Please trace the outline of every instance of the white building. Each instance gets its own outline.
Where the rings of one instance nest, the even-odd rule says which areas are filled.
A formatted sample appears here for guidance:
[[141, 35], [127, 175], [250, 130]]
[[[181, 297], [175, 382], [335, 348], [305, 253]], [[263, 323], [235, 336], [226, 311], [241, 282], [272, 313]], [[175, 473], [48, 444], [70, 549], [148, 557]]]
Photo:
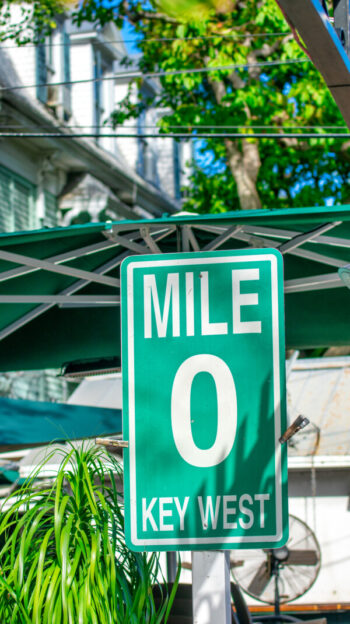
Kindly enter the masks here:
[[[143, 216], [158, 216], [164, 213], [175, 213], [179, 208], [179, 182], [181, 173], [177, 145], [171, 139], [143, 141], [137, 138], [116, 139], [102, 136], [113, 129], [103, 126], [124, 95], [127, 79], [114, 77], [115, 71], [126, 52], [118, 29], [111, 23], [100, 29], [95, 29], [89, 24], [75, 28], [66, 19], [44, 43], [36, 46], [29, 44], [22, 47], [6, 42], [0, 46], [1, 64], [0, 80], [2, 88], [1, 124], [3, 132], [55, 133], [59, 136], [42, 138], [4, 138], [0, 151], [0, 163], [4, 168], [2, 179], [6, 187], [6, 176], [12, 174], [20, 176], [30, 198], [26, 216], [13, 199], [14, 207], [12, 217], [2, 212], [0, 230], [22, 229], [61, 222], [57, 206], [67, 213], [66, 188], [69, 195], [81, 183], [84, 176], [89, 175], [89, 188], [93, 177], [97, 183], [99, 199], [104, 185], [109, 211], [116, 218]], [[147, 123], [155, 123], [157, 111], [147, 111]], [[91, 200], [91, 216], [96, 220], [100, 212]], [[134, 122], [135, 132], [142, 131], [143, 119]], [[144, 84], [142, 89], [158, 88], [150, 83]], [[2, 202], [6, 203], [6, 193], [2, 192]]]
[[[128, 79], [115, 77], [115, 72], [126, 52], [120, 33], [113, 23], [97, 29], [88, 23], [76, 28], [66, 19], [62, 19], [53, 33], [43, 44], [18, 47], [11, 40], [0, 44], [0, 79], [1, 95], [0, 118], [0, 232], [4, 232], [106, 220], [145, 217], [154, 217], [177, 212], [180, 208], [181, 165], [179, 161], [179, 147], [170, 139], [155, 139], [147, 142], [136, 137], [115, 139], [101, 136], [108, 131], [114, 133], [111, 127], [105, 130], [103, 125], [124, 95]], [[134, 123], [135, 131], [139, 133], [146, 118], [154, 123], [158, 111], [147, 111], [145, 118]], [[40, 388], [32, 398], [45, 398], [47, 393], [40, 381]], [[21, 392], [12, 390], [12, 396], [26, 397], [25, 383]], [[55, 385], [60, 388], [57, 394], [49, 392], [51, 398], [63, 398], [60, 384]], [[154, 89], [158, 86], [149, 82], [143, 84], [143, 89]], [[15, 6], [13, 15], [15, 19], [20, 6]]]

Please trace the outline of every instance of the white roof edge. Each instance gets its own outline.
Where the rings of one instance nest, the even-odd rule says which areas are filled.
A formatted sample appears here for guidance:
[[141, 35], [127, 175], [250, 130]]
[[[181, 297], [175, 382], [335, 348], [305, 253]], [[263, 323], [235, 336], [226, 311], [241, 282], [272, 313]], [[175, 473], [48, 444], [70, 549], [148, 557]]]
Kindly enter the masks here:
[[[350, 356], [339, 356], [335, 357], [308, 358], [300, 359], [296, 359], [292, 366], [292, 371], [299, 370], [313, 370], [322, 369], [341, 368], [350, 367]], [[288, 364], [289, 359], [285, 362]]]
[[288, 457], [288, 469], [292, 470], [311, 469], [312, 467], [322, 469], [333, 469], [350, 468], [350, 455], [327, 455], [319, 456], [310, 456]]

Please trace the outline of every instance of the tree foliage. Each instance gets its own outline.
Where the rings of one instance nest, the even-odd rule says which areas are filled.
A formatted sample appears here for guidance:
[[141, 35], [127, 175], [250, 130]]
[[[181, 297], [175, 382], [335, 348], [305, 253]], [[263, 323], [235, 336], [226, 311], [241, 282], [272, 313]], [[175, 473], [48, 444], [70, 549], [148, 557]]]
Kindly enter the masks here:
[[[159, 76], [160, 87], [153, 96], [142, 94], [142, 80], [138, 78], [139, 98], [135, 103], [132, 85], [127, 96], [111, 117], [116, 127], [129, 119], [137, 117], [146, 107], [155, 106], [163, 113], [159, 123], [161, 132], [222, 132], [224, 137], [194, 141], [194, 161], [189, 185], [185, 192], [185, 207], [205, 212], [222, 210], [311, 205], [346, 201], [349, 194], [350, 141], [338, 138], [316, 138], [330, 126], [342, 126], [344, 122], [321, 76], [296, 42], [275, 1], [233, 0], [228, 9], [222, 10], [217, 2], [209, 3], [200, 18], [197, 13], [189, 20], [182, 20], [179, 11], [171, 15], [160, 12], [158, 6], [136, 0], [118, 0], [109, 4], [86, 0], [72, 15], [78, 24], [87, 19], [100, 27], [113, 19], [120, 28], [125, 20], [133, 26], [140, 40], [138, 66], [145, 73], [184, 70], [188, 73]], [[234, 132], [249, 133], [269, 130], [281, 134], [286, 131], [301, 133], [310, 126], [315, 130], [313, 139], [283, 137], [270, 139], [234, 138], [224, 135]], [[192, 69], [233, 65], [238, 65], [235, 69], [193, 73]], [[162, 0], [161, 6], [167, 8], [166, 0]]]
[[[162, 16], [156, 9], [143, 10], [139, 3], [125, 0], [118, 8], [118, 15], [132, 23], [141, 40], [139, 66], [144, 73], [187, 69], [189, 73], [160, 76], [161, 90], [150, 100], [140, 94], [136, 107], [131, 91], [113, 117], [116, 125], [140, 114], [142, 108], [152, 105], [164, 111], [159, 127], [165, 132], [182, 132], [187, 129], [198, 132], [242, 132], [248, 134], [269, 127], [280, 134], [285, 130], [300, 132], [309, 126], [315, 127], [315, 139], [282, 138], [278, 139], [234, 139], [227, 137], [195, 142], [196, 161], [187, 194], [187, 207], [202, 211], [219, 211], [240, 207], [246, 209], [323, 204], [327, 201], [345, 201], [349, 192], [349, 142], [335, 138], [318, 140], [317, 135], [328, 126], [343, 124], [342, 118], [321, 76], [295, 41], [275, 1], [235, 0], [230, 11], [223, 13], [212, 11], [196, 20], [180, 22], [179, 17]], [[191, 73], [191, 69], [239, 64], [238, 69]]]
[[31, 2], [20, 2], [12, 0], [0, 0], [0, 41], [11, 39], [15, 40], [18, 45], [22, 45], [41, 40], [45, 35], [50, 33], [56, 26], [57, 17], [65, 11], [70, 3], [63, 0], [35, 0]]

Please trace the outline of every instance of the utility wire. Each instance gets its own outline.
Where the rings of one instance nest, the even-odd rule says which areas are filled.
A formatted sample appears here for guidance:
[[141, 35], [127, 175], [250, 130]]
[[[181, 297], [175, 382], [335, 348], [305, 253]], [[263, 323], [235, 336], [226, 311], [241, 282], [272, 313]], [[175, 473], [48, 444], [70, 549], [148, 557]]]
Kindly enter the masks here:
[[[224, 39], [235, 39], [281, 37], [292, 34], [288, 32], [277, 32], [275, 33], [266, 33], [228, 34], [206, 35], [199, 35], [187, 37], [172, 37], [150, 38], [146, 37], [142, 39], [98, 40], [92, 43], [101, 45], [110, 44], [120, 44], [133, 43], [131, 44], [162, 42], [184, 41], [205, 40], [209, 40], [221, 38]], [[68, 47], [73, 44], [70, 42], [24, 43], [23, 44], [2, 46], [0, 40], [0, 47], [2, 50], [24, 48], [41, 46], [46, 47]]]
[[93, 78], [89, 78], [71, 81], [64, 81], [48, 83], [39, 83], [27, 85], [17, 85], [10, 87], [0, 87], [0, 93], [5, 92], [30, 88], [61, 86], [66, 86], [70, 85], [114, 80], [117, 78], [128, 78], [132, 79], [139, 78], [147, 78], [179, 75], [186, 74], [205, 73], [213, 71], [225, 71], [237, 69], [252, 69], [262, 67], [269, 67], [283, 65], [311, 62], [307, 57], [300, 59], [296, 59], [268, 61], [253, 63], [249, 63], [233, 64], [221, 66], [209, 66], [201, 68], [194, 68], [175, 70], [168, 70], [156, 72], [152, 72], [144, 73], [140, 71], [128, 72], [119, 72], [111, 76], [104, 76]]
[[[232, 129], [251, 130], [265, 130], [269, 129], [278, 131], [283, 130], [314, 130], [318, 129], [331, 130], [346, 130], [348, 126], [328, 125], [305, 125], [301, 126], [297, 125], [284, 126], [270, 125], [217, 125], [213, 124], [209, 125], [204, 125], [188, 124], [186, 125], [168, 125], [169, 129], [189, 130], [189, 131], [205, 129], [206, 130], [228, 130]], [[68, 124], [57, 124], [54, 128], [65, 130], [78, 129], [83, 130], [88, 129], [98, 129], [105, 130], [109, 128], [116, 131], [122, 131], [126, 129], [136, 129], [136, 124], [132, 125], [124, 124], [115, 128], [111, 125], [106, 124], [92, 125], [78, 124], [74, 125]], [[53, 126], [26, 126], [22, 124], [6, 125], [8, 124], [0, 124], [0, 129], [8, 130], [19, 129], [23, 131], [51, 131]], [[143, 124], [141, 129], [153, 129], [160, 130], [160, 126], [155, 124]]]
[[197, 134], [191, 133], [166, 133], [162, 134], [156, 133], [125, 133], [121, 134], [111, 133], [77, 133], [73, 134], [52, 132], [46, 133], [19, 132], [17, 133], [0, 133], [0, 138], [58, 138], [63, 139], [86, 138], [136, 138], [140, 139], [157, 138], [190, 139], [224, 139], [228, 138], [243, 139], [272, 139], [293, 138], [302, 140], [315, 138], [318, 139], [331, 139], [335, 138], [346, 139], [350, 138], [350, 133], [276, 133], [202, 133]]

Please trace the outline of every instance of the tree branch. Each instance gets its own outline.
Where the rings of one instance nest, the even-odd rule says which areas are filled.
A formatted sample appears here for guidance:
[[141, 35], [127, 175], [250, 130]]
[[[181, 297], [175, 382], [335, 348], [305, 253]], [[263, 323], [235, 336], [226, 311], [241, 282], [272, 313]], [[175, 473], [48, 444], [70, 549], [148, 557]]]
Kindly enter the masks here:
[[[242, 210], [261, 209], [261, 204], [256, 185], [257, 178], [261, 164], [258, 145], [256, 141], [243, 140], [243, 147], [241, 153], [238, 141], [234, 141], [226, 138], [224, 141], [227, 154], [227, 163], [237, 186], [237, 190]], [[229, 105], [222, 101], [226, 92], [226, 88], [223, 81], [214, 80], [208, 77], [208, 82], [214, 93], [218, 105], [222, 106]], [[249, 119], [250, 111], [247, 105], [245, 105], [245, 111]]]
[[158, 12], [137, 10], [135, 9], [130, 9], [129, 3], [125, 0], [124, 0], [122, 4], [123, 10], [126, 16], [131, 23], [135, 25], [141, 21], [145, 20], [152, 21], [162, 21], [166, 23], [173, 24], [179, 24], [180, 22], [176, 19], [164, 14]]

